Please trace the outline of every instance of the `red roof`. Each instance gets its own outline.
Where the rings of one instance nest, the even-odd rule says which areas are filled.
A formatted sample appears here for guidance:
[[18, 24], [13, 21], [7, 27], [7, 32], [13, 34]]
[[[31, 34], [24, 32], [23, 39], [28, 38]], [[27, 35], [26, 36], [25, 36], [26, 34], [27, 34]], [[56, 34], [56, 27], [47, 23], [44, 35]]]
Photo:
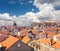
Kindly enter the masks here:
[[22, 35], [26, 36], [28, 32], [26, 29], [22, 29], [24, 30], [20, 31], [20, 34], [24, 34]]
[[10, 36], [6, 36], [2, 35], [4, 36], [0, 36], [0, 42], [1, 42], [8, 38]]
[[12, 36], [9, 37], [5, 40], [2, 42], [0, 43], [4, 46], [2, 47], [6, 47], [6, 49], [10, 48], [13, 44], [17, 42], [19, 39]]
[[60, 34], [55, 35], [56, 38], [59, 39], [60, 39]]
[[[42, 39], [36, 40], [44, 44], [50, 45], [50, 40], [52, 39], [48, 38], [49, 39], [45, 38], [40, 38]], [[53, 40], [52, 44], [52, 48], [60, 48], [60, 41], [55, 41]]]
[[38, 32], [38, 30], [34, 29], [32, 29], [32, 33], [35, 34], [39, 33]]
[[23, 41], [26, 45], [31, 39], [27, 36], [26, 36], [22, 39], [22, 43]]
[[5, 35], [11, 35], [11, 33], [7, 30], [2, 30], [1, 32], [0, 30], [0, 34]]

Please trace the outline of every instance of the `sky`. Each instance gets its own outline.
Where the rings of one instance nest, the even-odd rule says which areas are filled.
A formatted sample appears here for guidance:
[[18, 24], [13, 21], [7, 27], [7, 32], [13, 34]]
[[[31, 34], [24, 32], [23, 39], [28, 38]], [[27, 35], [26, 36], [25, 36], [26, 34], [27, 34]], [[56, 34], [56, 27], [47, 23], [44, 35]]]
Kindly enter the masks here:
[[31, 12], [29, 11], [35, 12], [35, 13], [39, 11], [38, 7], [37, 9], [36, 6], [33, 5], [33, 1], [35, 0], [0, 0], [0, 13], [9, 13], [11, 15], [16, 15], [17, 16], [25, 14], [27, 12]]
[[59, 21], [60, 19], [60, 0], [0, 0], [0, 22], [1, 24], [0, 25], [12, 25], [14, 21], [18, 24], [16, 25], [29, 25], [33, 22], [42, 22], [48, 20], [54, 20]]

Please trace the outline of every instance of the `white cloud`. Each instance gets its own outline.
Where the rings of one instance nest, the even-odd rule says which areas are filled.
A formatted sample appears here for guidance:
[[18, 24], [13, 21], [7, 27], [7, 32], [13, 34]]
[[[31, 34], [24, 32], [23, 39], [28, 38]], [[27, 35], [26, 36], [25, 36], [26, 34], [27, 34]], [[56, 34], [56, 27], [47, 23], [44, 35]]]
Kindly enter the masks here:
[[54, 11], [54, 14], [56, 18], [57, 22], [60, 22], [60, 10], [56, 10], [58, 11]]
[[8, 2], [9, 4], [13, 4], [20, 3], [21, 0], [9, 0]]
[[[26, 26], [31, 24], [31, 19], [29, 18], [28, 17], [29, 14], [18, 16], [20, 17], [14, 16], [16, 15], [11, 16], [7, 13], [3, 13], [5, 14], [0, 14], [0, 22], [1, 24], [0, 25], [13, 25], [14, 21], [18, 24], [16, 25], [19, 25]], [[26, 16], [27, 16], [27, 17], [26, 18]]]
[[[34, 0], [34, 2], [33, 5], [35, 5], [36, 7], [39, 8], [39, 10], [42, 10], [46, 8], [50, 8], [50, 9], [53, 9], [54, 6], [53, 5], [52, 3], [47, 3], [47, 2], [44, 2], [43, 4], [41, 2], [43, 2], [43, 0]], [[42, 1], [40, 2], [40, 1]]]
[[59, 18], [60, 14], [60, 10], [58, 10], [58, 11], [54, 9], [54, 7], [59, 6], [60, 6], [60, 0], [34, 0], [33, 6], [34, 5], [38, 8], [39, 8], [40, 11], [35, 14], [37, 14], [37, 18], [38, 16], [40, 20], [58, 20], [59, 19], [60, 20]]
[[13, 21], [12, 17], [7, 13], [3, 13], [5, 14], [0, 14], [0, 25], [12, 25]]
[[34, 11], [34, 9], [31, 10]]
[[0, 14], [0, 22], [1, 24], [0, 25], [12, 25], [14, 21], [18, 24], [16, 25], [20, 25], [24, 26], [29, 25], [33, 22], [42, 22], [46, 20], [58, 20], [59, 19], [60, 21], [59, 16], [60, 18], [60, 11], [48, 9], [45, 9], [36, 13], [31, 12], [27, 12], [26, 14], [18, 16], [18, 17], [14, 15], [12, 16], [11, 17], [8, 13]]
[[27, 2], [31, 3], [34, 1], [30, 0]]
[[60, 0], [34, 0], [34, 4], [35, 6], [40, 8], [40, 6], [46, 3], [48, 4], [52, 4], [54, 7], [59, 6], [60, 6]]
[[5, 20], [8, 21], [6, 20], [11, 21], [12, 19], [12, 17], [7, 13], [3, 13], [5, 14], [0, 14], [0, 20]]

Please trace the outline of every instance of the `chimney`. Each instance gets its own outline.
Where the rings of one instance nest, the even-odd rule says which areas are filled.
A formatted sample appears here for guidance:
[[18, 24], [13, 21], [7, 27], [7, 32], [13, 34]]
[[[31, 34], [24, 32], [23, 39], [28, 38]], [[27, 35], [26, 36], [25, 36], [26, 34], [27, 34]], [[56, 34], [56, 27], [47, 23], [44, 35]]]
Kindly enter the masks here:
[[18, 36], [20, 36], [20, 32], [18, 32]]
[[50, 39], [50, 46], [52, 46], [53, 40], [54, 39]]
[[53, 39], [56, 40], [57, 40], [56, 36], [54, 36]]
[[46, 38], [48, 38], [48, 34], [46, 32]]

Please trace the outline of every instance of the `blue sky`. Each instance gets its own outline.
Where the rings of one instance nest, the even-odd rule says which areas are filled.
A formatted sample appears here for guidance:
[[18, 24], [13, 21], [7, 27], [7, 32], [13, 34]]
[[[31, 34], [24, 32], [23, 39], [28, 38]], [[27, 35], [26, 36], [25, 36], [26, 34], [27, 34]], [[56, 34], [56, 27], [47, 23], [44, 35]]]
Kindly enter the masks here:
[[[18, 0], [20, 1], [16, 0], [0, 0], [0, 13], [9, 13], [11, 15], [18, 15], [16, 16], [21, 15], [22, 15], [26, 13], [26, 12], [30, 12], [31, 11], [35, 12], [35, 13], [39, 11], [38, 7], [37, 9], [36, 6], [33, 5], [33, 2], [29, 3], [29, 0], [20, 0], [22, 1]], [[33, 1], [34, 0], [32, 0], [32, 1]], [[33, 11], [33, 9], [34, 9], [34, 10]]]
[[[25, 14], [27, 12], [31, 12], [31, 11], [35, 13], [39, 11], [39, 9], [35, 6], [33, 4], [34, 0], [0, 0], [0, 13], [9, 13], [11, 15], [16, 15], [17, 16]], [[59, 10], [60, 8], [58, 5], [57, 7], [54, 8], [57, 10]], [[29, 2], [30, 1], [32, 2]]]

